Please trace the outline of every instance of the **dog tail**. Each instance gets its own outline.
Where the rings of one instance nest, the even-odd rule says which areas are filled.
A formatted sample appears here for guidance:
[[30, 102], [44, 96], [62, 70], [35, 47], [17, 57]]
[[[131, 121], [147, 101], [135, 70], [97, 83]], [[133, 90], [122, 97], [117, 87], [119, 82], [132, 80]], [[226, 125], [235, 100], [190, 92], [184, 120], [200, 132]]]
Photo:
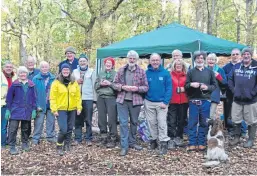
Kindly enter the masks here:
[[211, 167], [216, 166], [220, 164], [220, 161], [208, 161], [204, 163], [201, 164], [206, 167]]

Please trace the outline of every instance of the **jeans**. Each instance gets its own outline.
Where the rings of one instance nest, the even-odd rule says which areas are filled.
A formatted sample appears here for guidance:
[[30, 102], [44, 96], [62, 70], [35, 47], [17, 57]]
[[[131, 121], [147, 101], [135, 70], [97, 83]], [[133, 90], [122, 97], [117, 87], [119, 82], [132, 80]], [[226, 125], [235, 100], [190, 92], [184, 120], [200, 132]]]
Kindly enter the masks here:
[[72, 131], [75, 123], [76, 110], [70, 111], [59, 110], [58, 112], [59, 116], [58, 115], [57, 120], [59, 128], [59, 132], [57, 142], [59, 144], [63, 144], [64, 140], [66, 144], [71, 142]]
[[46, 117], [46, 138], [48, 139], [55, 138], [55, 118], [51, 111], [52, 110], [47, 110], [45, 114], [45, 112], [39, 112], [35, 120], [34, 121], [34, 133], [32, 138], [34, 142], [38, 143], [41, 137], [43, 131], [44, 121], [45, 115]]
[[7, 136], [7, 128], [8, 120], [5, 119], [6, 107], [7, 106], [2, 106], [1, 109], [1, 146], [6, 146]]
[[[189, 120], [188, 124], [189, 142], [189, 146], [204, 145], [206, 145], [206, 136], [208, 129], [207, 119], [210, 117], [210, 108], [211, 102], [210, 102], [206, 100], [200, 100], [201, 104], [202, 105], [198, 105], [192, 101], [189, 102]], [[198, 125], [199, 122], [199, 127]], [[198, 126], [198, 131], [197, 129]]]
[[20, 121], [21, 123], [21, 139], [23, 144], [28, 144], [29, 140], [28, 131], [29, 127], [29, 123], [32, 121], [20, 120], [9, 120], [8, 137], [8, 143], [10, 147], [12, 147], [16, 145], [16, 141], [17, 133], [19, 125]]
[[167, 122], [168, 130], [168, 136], [173, 139], [173, 138], [177, 137], [181, 137], [179, 138], [183, 139], [183, 134], [184, 128], [186, 124], [187, 114], [188, 107], [188, 103], [183, 103], [185, 104], [170, 104], [168, 110]]
[[97, 100], [98, 118], [98, 125], [100, 129], [100, 133], [103, 134], [107, 134], [108, 130], [107, 129], [107, 125], [109, 129], [109, 135], [112, 137], [117, 137], [117, 113], [116, 102], [116, 98], [106, 98], [98, 97]]
[[86, 133], [84, 135], [85, 140], [87, 141], [91, 141], [93, 137], [92, 134], [92, 124], [93, 106], [93, 100], [82, 100], [82, 105], [83, 109], [80, 116], [76, 116], [75, 125], [75, 140], [79, 142], [82, 142], [82, 128], [84, 125], [85, 122], [86, 126]]
[[[138, 117], [141, 109], [141, 105], [135, 106], [134, 107], [132, 101], [126, 101], [125, 99], [123, 104], [117, 103], [117, 107], [120, 125], [120, 132], [121, 144], [121, 148], [125, 149], [126, 150], [128, 149], [129, 145], [133, 145], [136, 144], [136, 135], [137, 131]], [[128, 119], [130, 115], [130, 131], [128, 128]]]

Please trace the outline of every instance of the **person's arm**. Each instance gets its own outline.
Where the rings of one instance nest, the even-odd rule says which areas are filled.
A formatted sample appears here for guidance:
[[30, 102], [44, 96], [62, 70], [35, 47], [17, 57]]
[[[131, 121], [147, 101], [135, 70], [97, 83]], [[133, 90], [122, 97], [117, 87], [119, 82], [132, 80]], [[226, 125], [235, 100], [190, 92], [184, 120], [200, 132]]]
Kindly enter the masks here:
[[143, 84], [138, 87], [138, 92], [141, 93], [146, 93], [148, 91], [149, 87], [147, 79], [146, 73], [143, 71], [141, 75], [142, 76]]
[[122, 92], [122, 84], [120, 82], [121, 73], [122, 72], [118, 71], [114, 78], [113, 84], [112, 85], [113, 89], [120, 92], [121, 90]]
[[205, 85], [209, 88], [207, 90], [211, 92], [212, 92], [218, 87], [217, 84], [216, 80], [214, 79], [216, 79], [213, 71], [211, 71], [210, 74], [210, 85]]
[[225, 71], [224, 70], [220, 68], [219, 71], [220, 72], [216, 75], [216, 79], [224, 86], [227, 85], [227, 79], [225, 73]]
[[191, 82], [191, 71], [188, 71], [186, 79], [185, 87], [184, 85], [186, 91], [189, 91], [191, 88], [191, 84], [190, 86]]
[[49, 96], [50, 102], [50, 108], [52, 112], [53, 113], [57, 112], [58, 108], [57, 110], [57, 105], [58, 89], [58, 82], [56, 81], [54, 81], [51, 86], [50, 93], [50, 98]]
[[74, 83], [76, 87], [76, 96], [75, 96], [77, 104], [77, 110], [81, 111], [82, 109], [82, 104], [81, 93], [79, 84], [76, 82], [74, 82]]
[[169, 104], [172, 94], [172, 83], [170, 74], [167, 72], [167, 74], [165, 84], [166, 89], [165, 94], [165, 98], [163, 103], [167, 105]]
[[235, 85], [234, 78], [234, 72], [235, 70], [234, 67], [228, 75], [228, 86], [232, 93], [234, 94], [234, 89]]
[[99, 74], [98, 74], [94, 84], [94, 89], [97, 90], [102, 86], [100, 84], [101, 80]]
[[14, 93], [14, 87], [12, 84], [11, 86], [8, 90], [6, 98], [6, 105], [8, 110], [11, 110], [11, 106], [13, 101]]

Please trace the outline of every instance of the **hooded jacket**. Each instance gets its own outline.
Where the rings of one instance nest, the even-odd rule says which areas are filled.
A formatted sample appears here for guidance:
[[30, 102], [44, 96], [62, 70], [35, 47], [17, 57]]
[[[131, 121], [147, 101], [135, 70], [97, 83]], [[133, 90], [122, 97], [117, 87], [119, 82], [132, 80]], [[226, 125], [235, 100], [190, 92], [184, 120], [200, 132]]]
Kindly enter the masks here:
[[50, 108], [53, 113], [57, 112], [59, 110], [71, 111], [74, 110], [82, 110], [82, 105], [81, 97], [80, 88], [78, 84], [73, 76], [71, 76], [71, 79], [67, 87], [65, 85], [63, 81], [63, 77], [59, 74], [56, 79], [52, 84], [50, 92]]
[[246, 104], [252, 104], [256, 102], [257, 102], [257, 61], [253, 59], [252, 60], [251, 64], [247, 67], [244, 66], [243, 62], [236, 64], [231, 73], [229, 77], [229, 82], [228, 82], [230, 90], [231, 90], [234, 95], [234, 101], [239, 104], [245, 105]]
[[186, 93], [186, 92], [177, 93], [176, 89], [178, 88], [176, 87], [184, 87], [186, 82], [186, 73], [183, 72], [179, 73], [175, 71], [173, 71], [169, 74], [171, 74], [172, 82], [172, 98], [171, 96], [170, 104], [179, 104], [188, 103], [188, 99]]
[[149, 89], [147, 93], [145, 98], [150, 101], [155, 102], [162, 102], [167, 105], [168, 104], [169, 104], [172, 94], [172, 83], [170, 73], [166, 70], [160, 65], [158, 69], [156, 70], [150, 65], [148, 65], [148, 69], [146, 72], [147, 79], [148, 81]]

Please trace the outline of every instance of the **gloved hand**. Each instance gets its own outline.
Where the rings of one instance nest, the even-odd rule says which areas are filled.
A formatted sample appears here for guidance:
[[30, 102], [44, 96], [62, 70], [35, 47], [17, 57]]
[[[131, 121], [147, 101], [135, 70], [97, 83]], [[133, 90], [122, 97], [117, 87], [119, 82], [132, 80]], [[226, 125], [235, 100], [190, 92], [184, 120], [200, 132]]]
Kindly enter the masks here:
[[35, 119], [37, 115], [36, 110], [33, 110], [32, 113], [32, 119]]
[[10, 110], [6, 110], [5, 117], [6, 120], [9, 120], [11, 115]]

